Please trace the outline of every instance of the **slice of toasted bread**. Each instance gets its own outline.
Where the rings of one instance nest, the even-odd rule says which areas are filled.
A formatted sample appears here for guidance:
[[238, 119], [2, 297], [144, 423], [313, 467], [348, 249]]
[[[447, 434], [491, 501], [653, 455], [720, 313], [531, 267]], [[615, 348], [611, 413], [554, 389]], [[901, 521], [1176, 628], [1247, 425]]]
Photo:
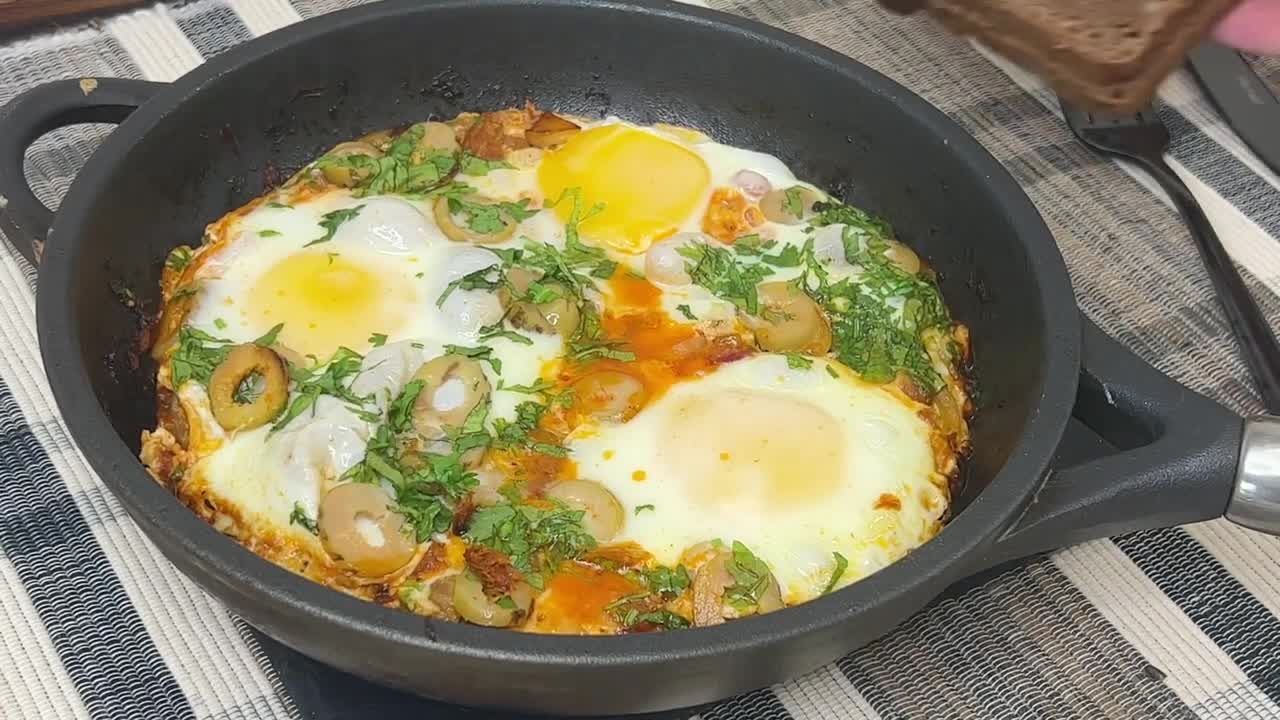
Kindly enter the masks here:
[[1151, 100], [1161, 83], [1182, 63], [1185, 57], [1240, 0], [882, 0], [892, 9], [909, 12], [922, 7], [953, 32], [973, 37], [1013, 61], [1040, 75], [1059, 93], [1072, 102], [1095, 110], [1122, 113], [1133, 112]]

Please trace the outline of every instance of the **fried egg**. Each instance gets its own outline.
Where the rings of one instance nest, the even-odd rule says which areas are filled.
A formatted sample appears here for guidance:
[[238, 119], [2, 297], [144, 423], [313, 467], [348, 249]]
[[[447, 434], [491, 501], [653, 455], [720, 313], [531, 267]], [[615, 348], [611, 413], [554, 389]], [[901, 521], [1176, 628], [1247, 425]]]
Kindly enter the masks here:
[[876, 571], [936, 534], [947, 505], [946, 482], [934, 469], [930, 438], [932, 430], [913, 407], [882, 387], [868, 385], [837, 364], [817, 360], [808, 368], [790, 368], [784, 356], [763, 354], [719, 367], [708, 375], [676, 385], [626, 423], [582, 428], [569, 445], [583, 475], [604, 484], [629, 511], [619, 540], [637, 542], [665, 565], [677, 565], [685, 548], [713, 539], [742, 541], [771, 567], [789, 604], [811, 599], [821, 594], [834, 572], [834, 552], [845, 556], [851, 565], [838, 581], [842, 586]]

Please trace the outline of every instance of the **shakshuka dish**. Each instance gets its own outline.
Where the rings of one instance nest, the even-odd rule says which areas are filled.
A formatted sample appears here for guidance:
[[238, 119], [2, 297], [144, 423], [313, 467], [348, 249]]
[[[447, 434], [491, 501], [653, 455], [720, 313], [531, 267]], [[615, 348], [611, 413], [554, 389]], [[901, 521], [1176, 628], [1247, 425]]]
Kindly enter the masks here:
[[949, 515], [950, 485], [969, 446], [969, 332], [951, 318], [930, 267], [897, 238], [889, 225], [801, 180], [772, 155], [721, 144], [694, 129], [562, 116], [530, 106], [417, 124], [339, 144], [278, 188], [211, 224], [199, 245], [173, 250], [162, 273], [163, 310], [149, 331], [157, 366], [157, 428], [143, 435], [141, 458], [156, 478], [215, 528], [264, 558], [325, 585], [405, 612], [531, 632], [613, 634], [713, 625], [806, 602], [868, 576], [933, 538]]

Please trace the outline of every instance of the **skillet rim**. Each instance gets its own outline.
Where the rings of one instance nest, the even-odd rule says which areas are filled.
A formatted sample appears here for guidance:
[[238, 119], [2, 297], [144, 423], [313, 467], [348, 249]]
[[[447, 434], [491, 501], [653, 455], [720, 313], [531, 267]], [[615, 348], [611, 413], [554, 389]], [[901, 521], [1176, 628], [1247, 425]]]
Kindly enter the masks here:
[[[187, 574], [203, 586], [218, 585], [266, 609], [283, 604], [298, 614], [290, 620], [329, 624], [415, 652], [539, 666], [628, 667], [721, 656], [748, 649], [768, 647], [856, 622], [860, 611], [892, 603], [932, 585], [931, 596], [956, 579], [1019, 517], [1041, 484], [1070, 417], [1078, 381], [1081, 333], [1077, 306], [1064, 261], [1047, 226], [1017, 182], [972, 135], [918, 95], [858, 61], [791, 33], [723, 12], [658, 0], [441, 0], [388, 0], [309, 19], [251, 40], [215, 56], [163, 89], [110, 133], [73, 182], [55, 218], [39, 273], [37, 320], [42, 357], [53, 393], [76, 445], [151, 541], [167, 553], [178, 553], [200, 571]], [[427, 619], [354, 598], [278, 567], [213, 529], [153, 480], [113, 428], [79, 359], [80, 320], [70, 293], [80, 245], [91, 241], [89, 232], [70, 232], [85, 226], [96, 190], [133, 144], [209, 82], [293, 44], [340, 32], [346, 26], [380, 18], [463, 9], [499, 12], [503, 7], [549, 7], [571, 12], [635, 14], [692, 24], [710, 33], [735, 35], [773, 51], [796, 55], [843, 78], [849, 91], [879, 94], [945, 142], [976, 179], [984, 179], [1024, 247], [1048, 325], [1043, 354], [1037, 359], [1044, 372], [1039, 398], [1005, 464], [983, 491], [932, 540], [883, 570], [830, 595], [768, 615], [747, 618], [709, 628], [615, 636], [560, 636], [523, 633]]]

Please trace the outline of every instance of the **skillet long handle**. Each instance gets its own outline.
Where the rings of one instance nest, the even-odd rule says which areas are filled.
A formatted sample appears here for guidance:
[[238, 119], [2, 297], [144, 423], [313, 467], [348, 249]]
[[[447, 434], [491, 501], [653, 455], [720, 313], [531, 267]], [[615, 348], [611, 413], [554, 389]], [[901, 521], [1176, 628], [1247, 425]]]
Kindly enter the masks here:
[[[1246, 422], [1230, 410], [1161, 374], [1083, 317], [1081, 376], [1073, 417], [1116, 448], [1103, 456], [1072, 466], [1052, 469], [1022, 517], [970, 568], [973, 573], [1005, 562], [1084, 541], [1141, 530], [1186, 524], [1224, 516], [1241, 495], [1239, 465]], [[1280, 534], [1279, 512], [1269, 516], [1276, 530]], [[1273, 457], [1280, 460], [1279, 439]]]
[[1170, 196], [1188, 225], [1233, 332], [1239, 343], [1267, 412], [1280, 416], [1280, 346], [1269, 324], [1248, 289], [1208, 218], [1190, 190], [1171, 167], [1161, 158], [1138, 158], [1139, 162], [1159, 183]]

